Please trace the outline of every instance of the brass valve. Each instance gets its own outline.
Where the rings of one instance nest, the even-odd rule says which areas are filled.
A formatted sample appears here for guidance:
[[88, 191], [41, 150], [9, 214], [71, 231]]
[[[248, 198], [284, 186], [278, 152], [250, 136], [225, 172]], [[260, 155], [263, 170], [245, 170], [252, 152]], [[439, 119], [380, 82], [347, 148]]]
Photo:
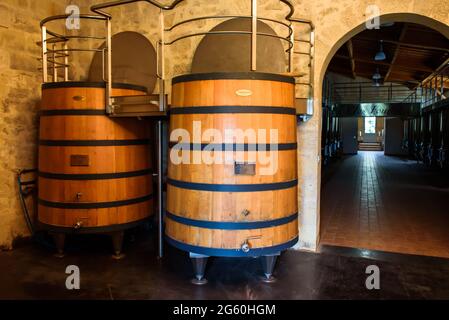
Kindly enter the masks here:
[[82, 228], [83, 224], [83, 222], [81, 221], [79, 221], [72, 227], [76, 230], [78, 230]]
[[249, 237], [245, 240], [241, 246], [241, 248], [242, 252], [247, 253], [251, 250], [251, 246], [249, 242], [249, 240], [259, 239], [263, 237], [261, 236], [252, 236], [254, 237]]
[[241, 249], [244, 253], [248, 253], [250, 250], [251, 249], [249, 244], [247, 239], [243, 244], [242, 243]]

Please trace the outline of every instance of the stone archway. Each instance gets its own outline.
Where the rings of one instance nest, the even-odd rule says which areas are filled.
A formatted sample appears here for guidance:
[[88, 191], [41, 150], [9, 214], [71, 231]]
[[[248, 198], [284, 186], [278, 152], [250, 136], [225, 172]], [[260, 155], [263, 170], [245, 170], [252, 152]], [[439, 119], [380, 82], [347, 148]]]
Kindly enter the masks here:
[[[315, 251], [318, 247], [320, 236], [320, 213], [321, 161], [320, 157], [321, 149], [321, 130], [322, 116], [321, 111], [322, 83], [328, 66], [332, 58], [341, 46], [356, 34], [364, 30], [367, 18], [365, 14], [366, 3], [354, 5], [353, 1], [344, 0], [332, 5], [331, 0], [327, 0], [311, 15], [316, 26], [315, 64], [314, 71], [316, 75], [314, 83], [314, 104], [315, 116], [307, 123], [297, 128], [299, 136], [308, 136], [307, 140], [299, 141], [298, 165], [300, 181], [307, 187], [300, 190], [299, 198], [300, 218], [301, 237], [297, 248]], [[438, 31], [449, 38], [449, 16], [443, 13], [448, 11], [443, 8], [439, 11], [432, 7], [431, 1], [425, 5], [394, 5], [385, 0], [380, 0], [376, 2], [381, 11], [381, 22], [408, 22], [421, 24]], [[350, 6], [352, 11], [348, 10]]]

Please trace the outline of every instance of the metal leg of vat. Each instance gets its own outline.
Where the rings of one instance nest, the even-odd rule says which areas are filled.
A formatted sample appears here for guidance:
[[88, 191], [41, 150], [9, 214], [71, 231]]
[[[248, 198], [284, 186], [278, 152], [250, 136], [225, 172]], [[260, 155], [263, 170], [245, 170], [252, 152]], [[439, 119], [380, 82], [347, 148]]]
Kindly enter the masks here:
[[201, 255], [192, 253], [190, 253], [190, 257], [192, 261], [195, 277], [195, 278], [191, 280], [192, 283], [196, 285], [203, 285], [207, 284], [208, 280], [204, 278], [207, 262], [208, 256]]
[[276, 263], [276, 261], [280, 253], [279, 253], [267, 256], [262, 256], [261, 259], [264, 275], [261, 280], [266, 283], [272, 283], [276, 281], [276, 279], [273, 275], [273, 271]]
[[54, 233], [52, 234], [56, 247], [57, 251], [58, 252], [54, 255], [59, 258], [63, 258], [65, 256], [64, 251], [65, 244], [66, 234], [62, 233]]
[[114, 253], [112, 256], [113, 259], [118, 260], [122, 259], [126, 256], [122, 253], [123, 242], [124, 236], [124, 231], [119, 231], [111, 234], [113, 249]]

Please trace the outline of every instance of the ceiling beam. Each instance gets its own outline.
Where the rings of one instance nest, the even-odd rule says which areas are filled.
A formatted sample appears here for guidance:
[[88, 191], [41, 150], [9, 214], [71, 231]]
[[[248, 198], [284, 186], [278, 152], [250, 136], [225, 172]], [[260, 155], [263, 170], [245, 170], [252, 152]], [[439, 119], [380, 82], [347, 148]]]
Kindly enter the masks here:
[[392, 59], [391, 58], [391, 63], [387, 72], [384, 78], [386, 82], [389, 78], [393, 68], [395, 64], [398, 57], [399, 52], [401, 47], [401, 43], [402, 43], [407, 31], [408, 25], [406, 24], [404, 24], [401, 31], [400, 35], [398, 39], [398, 44], [396, 44], [396, 48], [394, 49], [394, 53]]
[[[413, 77], [413, 78], [407, 73], [403, 76], [399, 73], [395, 73], [394, 77], [390, 77], [390, 82], [394, 82], [397, 80], [401, 80], [419, 83], [421, 82], [423, 78], [418, 79]], [[332, 66], [333, 65], [329, 66], [328, 71], [329, 71], [341, 74], [352, 78], [352, 74], [350, 70], [346, 68], [342, 67]], [[360, 77], [366, 78], [371, 80], [372, 73], [371, 69], [370, 71], [358, 69], [356, 74]]]
[[352, 75], [349, 69], [345, 68], [341, 68], [333, 66], [329, 66], [328, 71], [329, 71], [340, 74], [347, 76], [352, 78]]
[[[401, 84], [406, 86], [410, 88], [410, 90], [414, 90], [414, 88], [421, 82], [418, 80], [411, 80], [410, 78], [402, 79], [398, 79], [393, 79], [389, 81], [389, 82]], [[348, 78], [351, 78], [351, 75], [346, 73], [344, 73], [339, 70], [328, 70], [331, 72], [335, 72], [345, 76], [348, 76]], [[371, 78], [371, 74], [363, 74], [363, 75], [358, 72], [359, 77], [368, 79], [369, 81]]]
[[[404, 70], [418, 71], [425, 72], [433, 72], [434, 70], [433, 68], [421, 66], [411, 65], [395, 65], [395, 69], [396, 68]], [[391, 66], [391, 63], [382, 61], [376, 61], [367, 59], [355, 58], [354, 61], [356, 62], [370, 64], [386, 66]], [[337, 58], [344, 59], [351, 59], [347, 56], [341, 55], [336, 55], [333, 57]]]
[[[421, 45], [403, 42], [396, 41], [390, 40], [383, 40], [384, 43], [397, 44], [395, 45], [399, 44], [401, 45], [399, 46], [419, 49], [432, 51], [438, 51], [449, 52], [449, 48], [447, 48], [432, 46]], [[374, 39], [365, 37], [357, 37], [357, 36], [354, 38], [357, 42], [358, 40], [362, 41], [366, 41], [370, 42], [375, 41]]]
[[[409, 83], [407, 82], [414, 83], [417, 85], [421, 82], [421, 79], [413, 78], [409, 76], [403, 76], [397, 75], [395, 76], [390, 78], [389, 82], [397, 82], [401, 83], [404, 82]], [[358, 76], [363, 78], [370, 79], [371, 79], [372, 75], [372, 73], [364, 72], [363, 73], [359, 71], [358, 72]]]
[[351, 67], [352, 76], [355, 80], [357, 77], [355, 69], [356, 67], [354, 57], [352, 39], [348, 40], [346, 44], [349, 54], [350, 61]]

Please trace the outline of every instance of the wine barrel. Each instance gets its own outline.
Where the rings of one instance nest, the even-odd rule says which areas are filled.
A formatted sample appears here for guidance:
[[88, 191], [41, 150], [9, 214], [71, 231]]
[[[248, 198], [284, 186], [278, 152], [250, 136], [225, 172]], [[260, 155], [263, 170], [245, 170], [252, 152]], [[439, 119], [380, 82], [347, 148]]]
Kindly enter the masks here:
[[[167, 242], [180, 249], [197, 255], [234, 257], [265, 256], [278, 253], [296, 244], [298, 240], [297, 167], [297, 124], [295, 106], [295, 83], [293, 78], [281, 75], [261, 73], [207, 73], [180, 76], [173, 79], [172, 102], [170, 113], [170, 156], [167, 185], [166, 236]], [[218, 161], [206, 162], [197, 160], [207, 155], [217, 156]], [[238, 132], [247, 132], [246, 138], [236, 138]], [[270, 130], [276, 132], [278, 138], [270, 140]], [[277, 166], [271, 163], [267, 159], [277, 159]], [[183, 155], [186, 159], [182, 162], [178, 157]], [[263, 139], [262, 131], [266, 133], [267, 138]], [[208, 135], [214, 130], [213, 139]], [[186, 143], [185, 137], [192, 137]]]
[[[152, 214], [152, 170], [150, 152], [150, 127], [147, 122], [136, 119], [110, 118], [105, 113], [105, 83], [78, 82], [43, 83], [40, 122], [38, 198], [38, 220], [46, 229], [60, 233], [75, 232], [91, 233], [102, 232], [114, 232], [135, 226], [147, 218]], [[146, 88], [124, 84], [113, 84], [112, 96], [146, 95]]]

